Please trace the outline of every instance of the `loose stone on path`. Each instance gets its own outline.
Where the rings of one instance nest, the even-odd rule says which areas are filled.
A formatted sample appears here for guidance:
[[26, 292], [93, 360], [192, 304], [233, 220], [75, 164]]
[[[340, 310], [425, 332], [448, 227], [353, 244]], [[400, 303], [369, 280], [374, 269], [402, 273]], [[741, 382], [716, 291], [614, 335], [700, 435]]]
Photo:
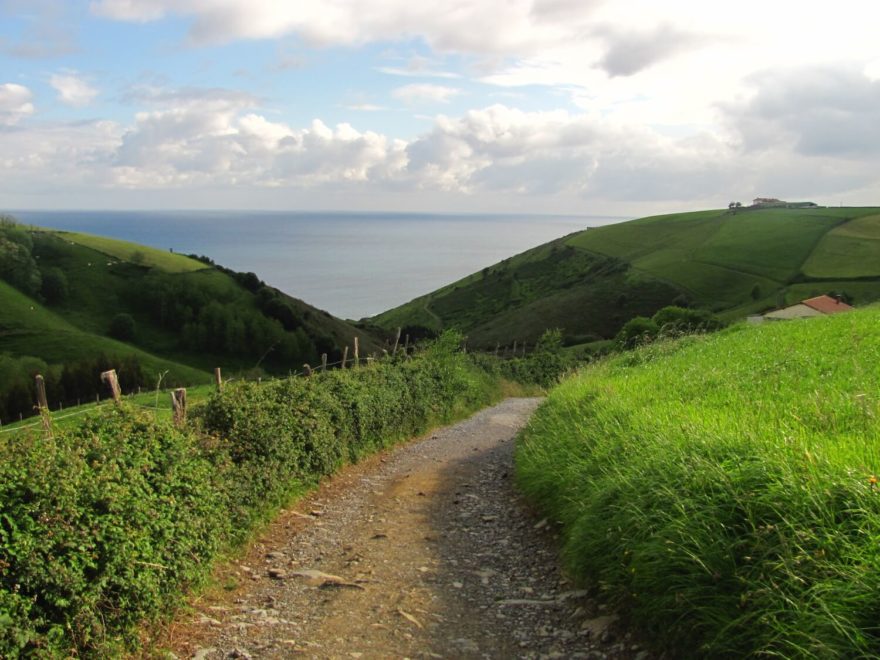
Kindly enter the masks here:
[[541, 400], [512, 398], [467, 420], [343, 470], [277, 520], [242, 559], [218, 570], [217, 582], [228, 586], [206, 594], [193, 605], [195, 612], [171, 627], [164, 645], [179, 658], [219, 659], [224, 658], [633, 658], [652, 658], [588, 590], [576, 589], [559, 570], [553, 526], [531, 513], [512, 485], [514, 437]]

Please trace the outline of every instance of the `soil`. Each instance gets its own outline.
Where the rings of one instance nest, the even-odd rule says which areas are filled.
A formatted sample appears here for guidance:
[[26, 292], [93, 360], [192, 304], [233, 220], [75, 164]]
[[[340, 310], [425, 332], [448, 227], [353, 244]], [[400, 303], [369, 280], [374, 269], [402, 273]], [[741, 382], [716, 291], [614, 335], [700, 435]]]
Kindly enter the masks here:
[[192, 609], [168, 627], [149, 653], [167, 648], [177, 658], [638, 658], [652, 658], [589, 591], [574, 587], [560, 570], [554, 525], [537, 517], [520, 498], [513, 484], [513, 440], [541, 399], [510, 399], [460, 422], [345, 469], [277, 518], [240, 559], [218, 568], [215, 587], [192, 603]]

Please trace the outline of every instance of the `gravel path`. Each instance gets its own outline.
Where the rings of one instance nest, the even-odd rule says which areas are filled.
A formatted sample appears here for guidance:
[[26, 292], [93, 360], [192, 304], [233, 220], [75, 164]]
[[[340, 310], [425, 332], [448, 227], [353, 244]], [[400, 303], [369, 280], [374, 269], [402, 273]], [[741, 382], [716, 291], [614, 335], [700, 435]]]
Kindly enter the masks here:
[[169, 627], [159, 645], [171, 649], [178, 658], [560, 658], [650, 658], [608, 612], [586, 592], [574, 589], [559, 572], [552, 526], [534, 516], [519, 498], [512, 485], [514, 437], [541, 400], [511, 398], [464, 421], [346, 469], [278, 518], [244, 557], [218, 570], [219, 586], [194, 603], [195, 612]]

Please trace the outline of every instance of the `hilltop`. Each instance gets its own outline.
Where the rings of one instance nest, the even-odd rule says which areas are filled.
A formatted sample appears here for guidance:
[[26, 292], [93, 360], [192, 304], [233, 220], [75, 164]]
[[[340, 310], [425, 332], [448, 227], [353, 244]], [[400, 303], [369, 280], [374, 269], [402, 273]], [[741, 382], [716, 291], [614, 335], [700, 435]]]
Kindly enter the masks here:
[[578, 232], [517, 255], [371, 319], [373, 323], [386, 328], [405, 326], [412, 333], [429, 333], [452, 327], [465, 331], [473, 345], [487, 347], [519, 340], [533, 343], [546, 328], [561, 327], [569, 344], [613, 337], [627, 320], [638, 315], [649, 316], [668, 304], [697, 307], [733, 319], [831, 291], [841, 293], [857, 305], [880, 299], [880, 208], [771, 208], [711, 210], [655, 216]]
[[98, 369], [117, 367], [124, 387], [153, 386], [161, 373], [166, 384], [191, 384], [208, 381], [211, 369], [219, 365], [229, 372], [280, 374], [301, 370], [303, 363], [319, 364], [321, 353], [328, 353], [330, 363], [340, 358], [343, 347], [359, 336], [362, 356], [382, 349], [378, 337], [264, 284], [254, 273], [237, 273], [213, 264], [208, 258], [179, 255], [128, 242], [78, 233], [25, 227], [5, 220], [0, 225], [0, 421], [31, 412], [32, 371], [46, 373], [51, 401], [71, 403], [95, 394]]

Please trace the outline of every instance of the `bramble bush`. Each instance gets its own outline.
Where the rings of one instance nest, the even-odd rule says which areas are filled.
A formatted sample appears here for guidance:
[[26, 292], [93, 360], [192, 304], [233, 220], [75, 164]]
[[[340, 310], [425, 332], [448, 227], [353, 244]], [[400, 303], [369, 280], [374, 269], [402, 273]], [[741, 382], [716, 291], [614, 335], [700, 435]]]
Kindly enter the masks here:
[[97, 412], [77, 427], [46, 437], [36, 433], [5, 439], [0, 446], [0, 657], [81, 655], [96, 656], [119, 652], [136, 644], [136, 624], [157, 616], [178, 601], [184, 589], [203, 581], [218, 554], [244, 541], [252, 530], [294, 495], [347, 462], [489, 404], [500, 395], [499, 381], [457, 351], [460, 337], [444, 336], [416, 357], [387, 360], [360, 368], [263, 383], [231, 383], [190, 414], [192, 423], [184, 430], [128, 406]]
[[500, 360], [487, 354], [476, 354], [472, 357], [480, 367], [490, 373], [524, 384], [533, 384], [545, 388], [554, 386], [566, 372], [575, 366], [575, 361], [565, 354], [562, 347], [563, 341], [560, 329], [552, 329], [544, 332], [537, 342], [533, 351], [524, 357]]

